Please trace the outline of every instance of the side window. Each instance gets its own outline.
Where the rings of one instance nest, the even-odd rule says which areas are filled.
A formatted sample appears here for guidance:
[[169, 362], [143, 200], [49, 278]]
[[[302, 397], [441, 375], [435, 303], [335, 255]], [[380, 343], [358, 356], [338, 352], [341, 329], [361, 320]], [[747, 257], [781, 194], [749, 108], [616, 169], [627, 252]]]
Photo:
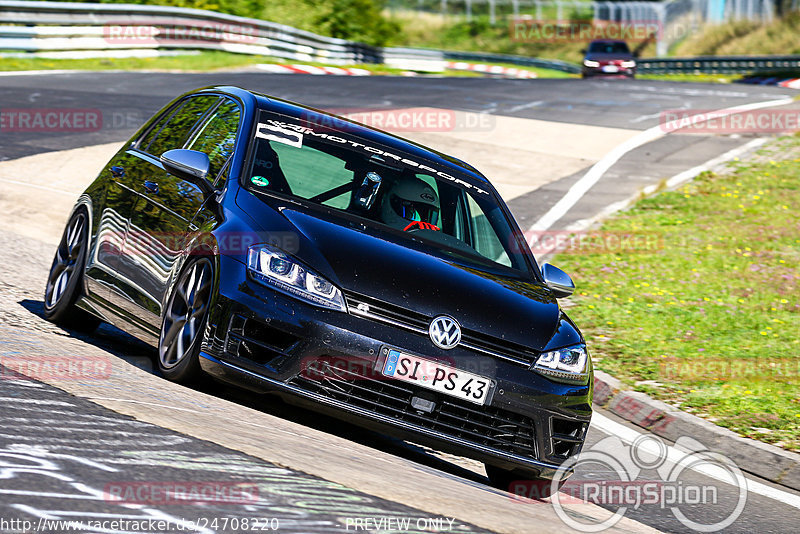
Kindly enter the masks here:
[[490, 220], [470, 194], [466, 194], [470, 220], [471, 235], [474, 241], [472, 244], [473, 248], [481, 255], [491, 260], [506, 266], [511, 266], [511, 261], [491, 224]]
[[[142, 143], [139, 148], [156, 157], [160, 157], [163, 153], [171, 149], [182, 148], [196, 123], [220, 97], [213, 95], [203, 95], [188, 98], [175, 113], [170, 116], [163, 124], [156, 124], [160, 127], [146, 146]], [[157, 130], [154, 128], [151, 132]]]
[[139, 148], [145, 152], [149, 146], [170, 118], [182, 107], [185, 102], [181, 102], [174, 106], [168, 111], [164, 113], [161, 117], [149, 130], [139, 143]]
[[211, 163], [208, 178], [212, 183], [219, 176], [229, 158], [233, 154], [240, 118], [240, 111], [238, 105], [227, 98], [221, 105], [216, 108], [210, 117], [190, 142], [187, 148], [203, 152], [208, 155]]

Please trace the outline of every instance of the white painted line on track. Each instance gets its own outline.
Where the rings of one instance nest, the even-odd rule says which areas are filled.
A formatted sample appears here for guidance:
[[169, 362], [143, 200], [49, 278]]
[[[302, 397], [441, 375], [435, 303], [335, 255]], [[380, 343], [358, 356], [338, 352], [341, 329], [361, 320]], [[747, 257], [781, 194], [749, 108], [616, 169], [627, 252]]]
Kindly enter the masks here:
[[[632, 444], [636, 439], [645, 434], [615, 421], [597, 412], [593, 412], [591, 426], [606, 434], [617, 437], [627, 444]], [[747, 477], [747, 491], [764, 496], [796, 508], [800, 509], [800, 496], [784, 491], [751, 479]], [[727, 484], [731, 484], [731, 477], [723, 474], [721, 468], [715, 468], [710, 465], [687, 465], [687, 468], [705, 476], [721, 481]], [[674, 447], [667, 445], [667, 461], [676, 465], [687, 462], [687, 454]], [[655, 441], [640, 441], [639, 446], [646, 452], [658, 457], [662, 452]]]
[[62, 69], [60, 70], [55, 69], [53, 70], [39, 70], [17, 71], [0, 71], [0, 77], [23, 76], [47, 75], [60, 74], [69, 74], [87, 72], [79, 70], [66, 70]]
[[[576, 182], [564, 196], [530, 227], [530, 232], [542, 232], [548, 229], [568, 212], [602, 177], [613, 165], [629, 152], [641, 146], [666, 135], [672, 130], [671, 125], [677, 125], [677, 121], [652, 127], [640, 133], [616, 147], [588, 170], [586, 174]], [[791, 97], [736, 106], [710, 112], [715, 117], [721, 117], [753, 110], [790, 104], [794, 101]], [[692, 116], [681, 120], [690, 120]]]
[[668, 180], [665, 184], [666, 188], [674, 188], [690, 180], [701, 173], [709, 170], [726, 161], [732, 160], [740, 155], [760, 146], [767, 142], [768, 138], [757, 138], [739, 147], [733, 149], [700, 165], [694, 167], [675, 175]]
[[110, 397], [106, 397], [88, 396], [86, 400], [99, 401], [107, 401], [129, 403], [138, 404], [168, 408], [172, 410], [184, 411], [185, 412], [195, 413], [198, 411], [195, 409], [189, 409], [178, 407], [155, 403], [143, 401], [128, 399], [116, 398]]
[[16, 185], [24, 186], [28, 187], [57, 193], [67, 195], [75, 199], [80, 193], [73, 192], [51, 187], [20, 181], [2, 178], [0, 178], [0, 182]]
[[74, 404], [61, 401], [49, 400], [32, 399], [28, 399], [12, 397], [0, 397], [1, 402], [17, 403], [22, 404], [50, 405], [55, 406], [75, 406]]
[[540, 106], [545, 102], [543, 101], [535, 101], [524, 104], [518, 105], [508, 109], [507, 112], [512, 113], [517, 112], [522, 110]]

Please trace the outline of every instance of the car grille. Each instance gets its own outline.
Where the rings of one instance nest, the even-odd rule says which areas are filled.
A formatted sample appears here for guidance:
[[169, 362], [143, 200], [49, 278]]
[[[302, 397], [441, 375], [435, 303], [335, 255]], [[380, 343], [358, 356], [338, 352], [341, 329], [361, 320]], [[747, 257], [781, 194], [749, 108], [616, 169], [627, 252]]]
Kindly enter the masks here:
[[585, 439], [585, 434], [589, 423], [581, 421], [576, 421], [552, 417], [551, 420], [551, 433], [550, 437], [551, 447], [551, 453], [549, 457], [555, 460], [563, 461], [579, 452]]
[[237, 358], [243, 358], [264, 366], [272, 371], [277, 371], [291, 360], [288, 353], [301, 339], [295, 336], [256, 320], [233, 314], [231, 318], [224, 347], [224, 353]]
[[[428, 336], [428, 327], [432, 318], [423, 314], [369, 297], [346, 292], [345, 299], [350, 313], [357, 316], [389, 324], [423, 335]], [[460, 345], [465, 348], [476, 351], [526, 367], [530, 367], [538, 358], [540, 354], [523, 346], [467, 329], [462, 329], [462, 336]]]
[[[344, 369], [323, 363], [319, 376], [311, 377], [300, 375], [292, 379], [290, 383], [311, 392], [378, 414], [390, 417], [468, 442], [491, 448], [502, 452], [534, 458], [538, 458], [533, 420], [525, 416], [490, 406], [480, 406], [453, 398], [438, 398], [432, 412], [428, 413], [411, 407], [411, 399], [419, 392], [414, 388], [400, 381], [367, 377], [348, 369]], [[420, 395], [430, 396], [432, 392], [426, 391]]]

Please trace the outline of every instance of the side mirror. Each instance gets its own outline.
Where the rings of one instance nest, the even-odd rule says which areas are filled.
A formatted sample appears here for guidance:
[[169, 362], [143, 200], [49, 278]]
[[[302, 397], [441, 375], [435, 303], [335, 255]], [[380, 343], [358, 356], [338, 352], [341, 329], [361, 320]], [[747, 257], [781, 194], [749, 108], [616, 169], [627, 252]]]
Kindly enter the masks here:
[[546, 262], [542, 267], [542, 272], [545, 283], [554, 293], [557, 298], [564, 298], [570, 296], [574, 292], [575, 286], [570, 276], [560, 269]]
[[210, 162], [209, 158], [205, 153], [193, 150], [181, 149], [174, 149], [166, 152], [161, 155], [160, 160], [167, 172], [175, 175], [196, 185], [206, 194], [211, 193], [213, 189], [206, 179], [210, 168]]
[[585, 55], [587, 52], [587, 48], [582, 48], [580, 51], [580, 53]]

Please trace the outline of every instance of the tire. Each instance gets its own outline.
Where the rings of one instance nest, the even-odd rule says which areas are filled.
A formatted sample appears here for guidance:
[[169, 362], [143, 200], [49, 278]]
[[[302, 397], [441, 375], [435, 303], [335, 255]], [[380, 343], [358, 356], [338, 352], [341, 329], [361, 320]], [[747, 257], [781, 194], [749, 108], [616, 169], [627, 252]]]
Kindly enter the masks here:
[[85, 264], [89, 246], [89, 218], [85, 209], [81, 208], [73, 213], [67, 224], [55, 254], [47, 280], [44, 297], [44, 316], [47, 320], [64, 327], [88, 333], [96, 329], [100, 323], [99, 319], [74, 305], [82, 293], [83, 268]]
[[214, 281], [214, 268], [212, 260], [204, 255], [190, 261], [183, 268], [168, 300], [163, 316], [158, 346], [158, 365], [164, 376], [169, 380], [187, 385], [198, 383], [204, 375], [199, 363], [199, 356], [203, 335], [208, 319]]
[[[552, 482], [550, 479], [540, 478], [530, 473], [514, 470], [507, 470], [487, 464], [485, 464], [486, 473], [492, 486], [498, 489], [506, 491], [526, 498], [541, 499], [548, 497], [553, 493]], [[558, 485], [558, 490], [562, 487], [566, 480], [562, 480]]]

